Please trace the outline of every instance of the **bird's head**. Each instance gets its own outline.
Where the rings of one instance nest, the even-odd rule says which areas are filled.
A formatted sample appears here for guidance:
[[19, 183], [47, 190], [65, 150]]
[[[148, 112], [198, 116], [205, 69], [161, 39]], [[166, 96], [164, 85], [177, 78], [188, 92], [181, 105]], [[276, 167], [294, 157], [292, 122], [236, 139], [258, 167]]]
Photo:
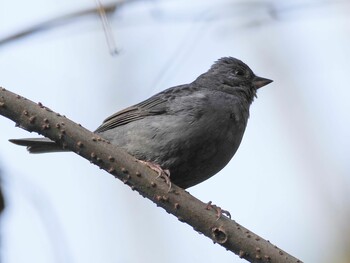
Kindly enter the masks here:
[[[241, 94], [251, 103], [256, 95], [256, 90], [272, 82], [272, 80], [256, 76], [250, 68], [244, 63], [242, 61], [232, 57], [224, 57], [216, 61], [208, 71], [200, 76], [198, 78], [196, 81], [199, 81], [202, 85], [222, 91], [227, 93], [236, 95]], [[205, 83], [209, 85], [203, 84]]]

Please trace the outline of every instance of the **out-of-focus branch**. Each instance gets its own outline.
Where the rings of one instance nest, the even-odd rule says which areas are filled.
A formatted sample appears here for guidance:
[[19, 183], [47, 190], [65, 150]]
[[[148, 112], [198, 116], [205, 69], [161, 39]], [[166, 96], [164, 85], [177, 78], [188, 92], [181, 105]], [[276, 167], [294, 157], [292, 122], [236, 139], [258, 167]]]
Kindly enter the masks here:
[[1, 181], [0, 182], [0, 216], [3, 211], [5, 207], [5, 202], [4, 197], [2, 192], [2, 188]]
[[3, 45], [15, 40], [46, 30], [56, 27], [56, 26], [66, 24], [72, 21], [78, 19], [76, 18], [92, 15], [98, 15], [103, 7], [103, 12], [107, 13], [113, 13], [117, 8], [126, 3], [132, 1], [130, 0], [128, 1], [121, 1], [113, 3], [106, 4], [102, 6], [98, 6], [94, 8], [91, 8], [82, 10], [61, 16], [45, 21], [22, 30], [4, 38], [0, 39], [0, 45]]
[[157, 178], [157, 174], [148, 167], [140, 163], [136, 159], [117, 147], [104, 140], [88, 130], [44, 106], [40, 103], [36, 104], [18, 95], [0, 88], [0, 114], [14, 121], [20, 127], [29, 131], [34, 131], [55, 141], [62, 146], [76, 153], [105, 170], [138, 192], [178, 218], [182, 222], [189, 224], [197, 231], [203, 234], [222, 246], [251, 262], [302, 262], [288, 254], [232, 220], [224, 216], [217, 218], [217, 212], [212, 209], [208, 210], [208, 206], [185, 191], [173, 184], [170, 192], [168, 184]]

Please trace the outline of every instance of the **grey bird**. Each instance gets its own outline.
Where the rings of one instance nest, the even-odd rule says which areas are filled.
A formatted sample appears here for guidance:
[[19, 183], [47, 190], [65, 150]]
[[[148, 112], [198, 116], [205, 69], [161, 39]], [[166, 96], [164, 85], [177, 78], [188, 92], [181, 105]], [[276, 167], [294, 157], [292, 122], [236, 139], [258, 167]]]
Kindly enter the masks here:
[[[255, 97], [258, 89], [272, 82], [272, 80], [256, 76], [250, 68], [243, 62], [233, 57], [223, 57], [214, 63], [208, 71], [189, 84], [176, 86], [165, 90], [153, 96], [146, 100], [118, 112], [105, 119], [95, 132], [99, 136], [124, 149], [139, 160], [154, 164], [165, 170], [169, 170], [171, 182], [183, 188], [188, 188], [204, 181], [220, 171], [229, 162], [236, 152], [241, 142], [249, 116], [249, 108]], [[64, 151], [60, 146], [45, 138], [11, 139], [10, 141], [16, 144], [26, 146], [30, 153], [40, 153]]]

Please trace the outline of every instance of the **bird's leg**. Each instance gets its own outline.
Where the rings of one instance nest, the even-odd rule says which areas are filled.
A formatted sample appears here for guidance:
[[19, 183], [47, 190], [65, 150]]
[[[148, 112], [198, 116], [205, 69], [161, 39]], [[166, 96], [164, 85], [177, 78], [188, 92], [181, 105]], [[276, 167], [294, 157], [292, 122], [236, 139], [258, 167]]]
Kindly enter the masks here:
[[209, 210], [213, 209], [216, 210], [217, 214], [217, 221], [222, 215], [226, 215], [226, 216], [231, 219], [231, 215], [229, 211], [225, 210], [224, 210], [221, 208], [213, 204], [212, 205], [212, 201], [209, 201], [206, 206], [206, 209]]
[[168, 191], [169, 193], [171, 189], [170, 172], [168, 169], [162, 169], [161, 166], [155, 163], [141, 160], [137, 160], [141, 163], [146, 165], [150, 168], [156, 172], [157, 172], [158, 176], [157, 175], [156, 179], [160, 178], [160, 177], [164, 179], [166, 183], [169, 187]]

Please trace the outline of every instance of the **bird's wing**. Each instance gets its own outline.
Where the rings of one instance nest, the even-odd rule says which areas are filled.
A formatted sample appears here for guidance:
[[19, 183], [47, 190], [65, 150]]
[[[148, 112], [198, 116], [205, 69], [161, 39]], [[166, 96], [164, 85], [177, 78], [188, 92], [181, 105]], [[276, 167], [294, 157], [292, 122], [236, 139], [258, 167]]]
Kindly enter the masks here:
[[142, 119], [148, 116], [157, 115], [163, 114], [167, 112], [167, 103], [170, 97], [163, 93], [160, 93], [140, 103], [120, 111], [112, 115], [103, 121], [102, 125], [97, 128], [95, 132], [102, 132], [134, 121]]

